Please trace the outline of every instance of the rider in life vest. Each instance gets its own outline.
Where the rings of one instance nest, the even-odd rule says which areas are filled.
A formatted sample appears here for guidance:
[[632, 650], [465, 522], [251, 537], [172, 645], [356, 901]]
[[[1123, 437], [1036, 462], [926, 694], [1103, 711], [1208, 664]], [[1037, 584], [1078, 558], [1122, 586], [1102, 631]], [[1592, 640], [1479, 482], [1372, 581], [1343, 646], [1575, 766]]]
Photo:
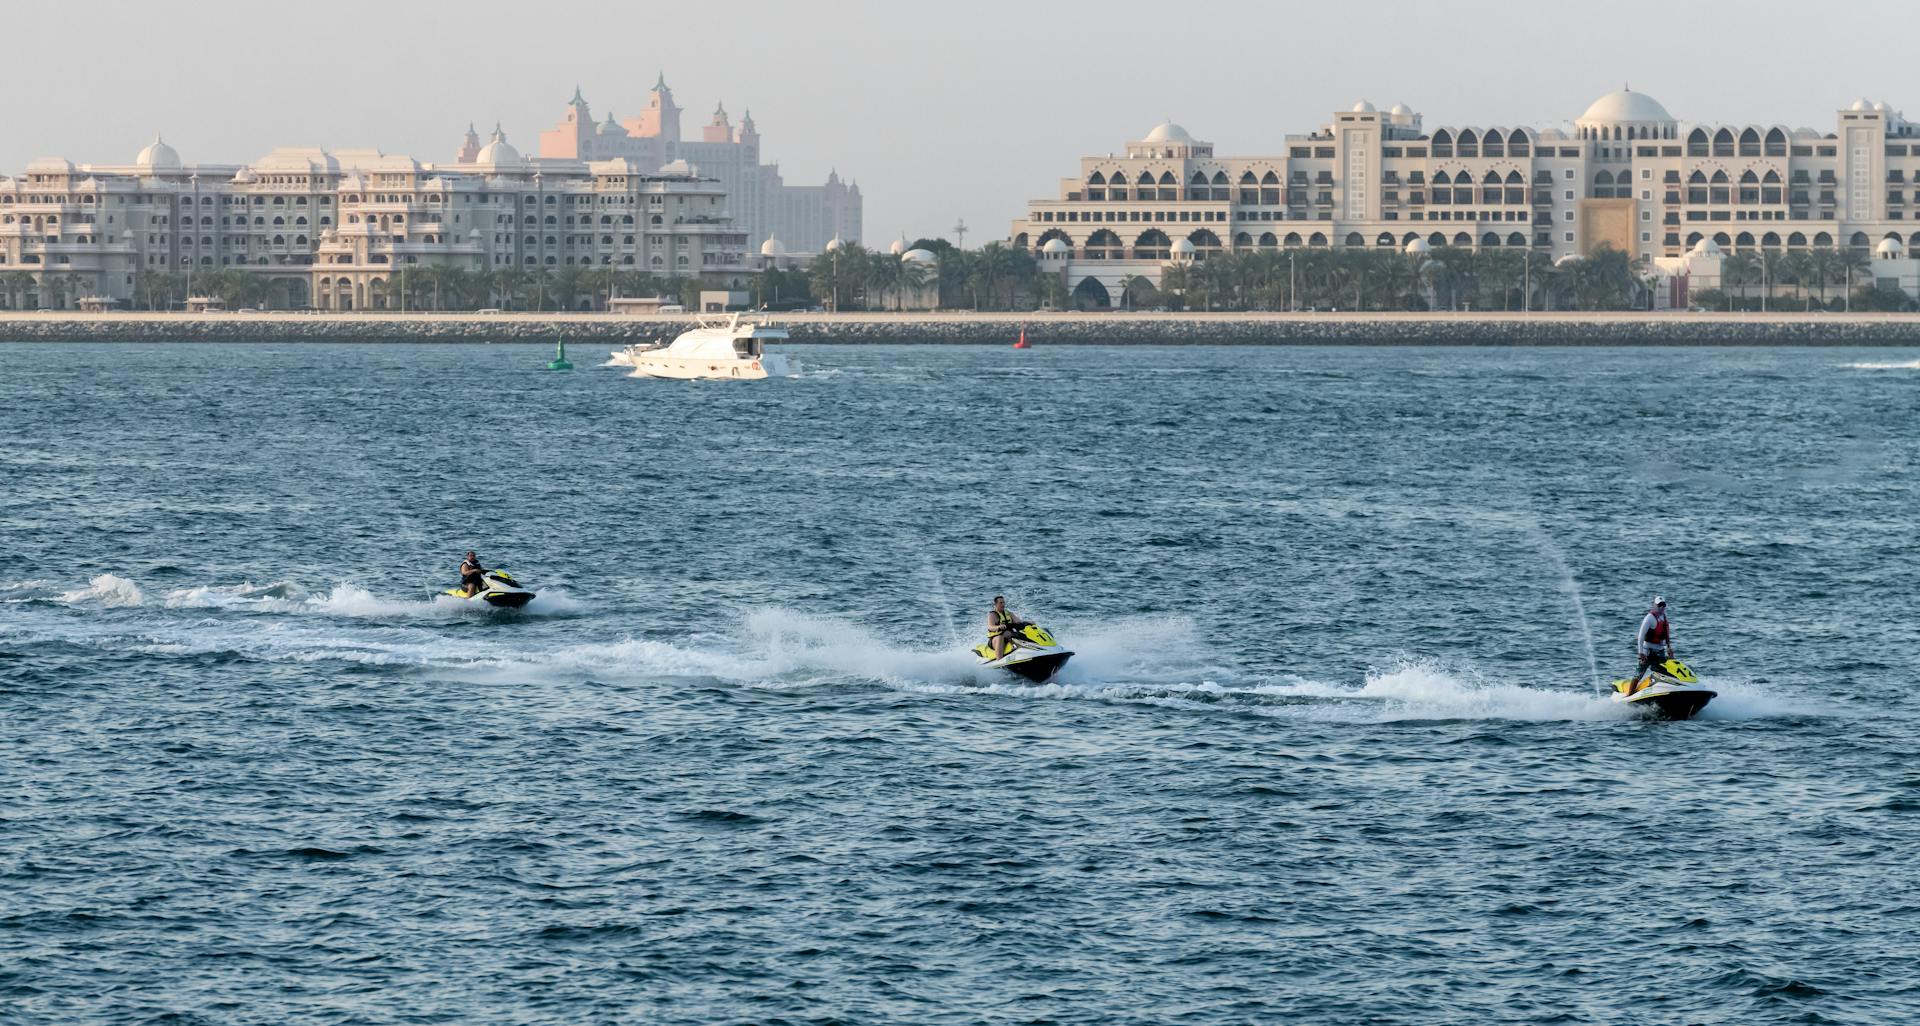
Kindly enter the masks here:
[[1632, 691], [1646, 674], [1650, 667], [1657, 667], [1673, 657], [1671, 634], [1664, 597], [1656, 596], [1652, 607], [1642, 621], [1637, 636], [1638, 667], [1634, 675], [1629, 681], [1628, 692]]
[[1025, 621], [1006, 608], [1004, 596], [996, 595], [993, 600], [993, 607], [988, 613], [989, 643], [993, 648], [995, 660], [1003, 657], [1012, 646], [1015, 632], [1029, 625], [1029, 621]]

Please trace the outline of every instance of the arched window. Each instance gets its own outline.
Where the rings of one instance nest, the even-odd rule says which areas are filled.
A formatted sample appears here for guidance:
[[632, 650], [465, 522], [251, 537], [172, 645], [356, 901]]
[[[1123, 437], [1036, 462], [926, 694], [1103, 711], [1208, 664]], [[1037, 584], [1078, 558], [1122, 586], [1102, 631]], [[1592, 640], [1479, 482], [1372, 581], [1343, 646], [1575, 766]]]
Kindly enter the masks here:
[[1788, 243], [1789, 247], [1798, 248], [1803, 248], [1807, 245], [1807, 240], [1804, 233], [1796, 231], [1791, 233], [1788, 237]]
[[1397, 241], [1391, 232], [1382, 232], [1376, 239], [1376, 247], [1389, 248], [1397, 245]]
[[1777, 232], [1769, 231], [1762, 236], [1760, 242], [1763, 247], [1770, 249], [1778, 249], [1781, 245], [1781, 238]]
[[1445, 235], [1436, 231], [1428, 237], [1428, 241], [1431, 247], [1441, 247], [1447, 245], [1448, 241]]
[[1091, 187], [1104, 187], [1106, 183], [1105, 175], [1096, 169], [1089, 177], [1086, 184]]
[[1687, 156], [1692, 157], [1705, 157], [1710, 155], [1708, 137], [1703, 129], [1695, 128], [1689, 135], [1687, 141]]
[[1087, 240], [1084, 251], [1087, 259], [1108, 259], [1117, 260], [1124, 259], [1125, 254], [1123, 241], [1116, 233], [1108, 229], [1099, 229]]
[[1449, 131], [1442, 129], [1435, 132], [1432, 138], [1431, 148], [1432, 156], [1436, 158], [1450, 158], [1454, 156], [1453, 137]]
[[1735, 243], [1742, 252], [1751, 248], [1755, 245], [1755, 239], [1751, 232], [1743, 231], [1736, 236]]
[[1465, 232], [1460, 232], [1455, 234], [1452, 241], [1454, 245], [1464, 248], [1471, 248], [1473, 243], [1472, 236]]
[[1850, 237], [1849, 244], [1850, 247], [1856, 249], [1863, 250], [1869, 247], [1870, 243], [1868, 236], [1863, 232], [1856, 232]]
[[1695, 245], [1705, 237], [1699, 232], [1688, 233], [1685, 240], [1687, 246], [1691, 247]]
[[1363, 235], [1358, 232], [1351, 232], [1345, 237], [1344, 246], [1348, 248], [1362, 248], [1366, 244]]
[[1731, 239], [1727, 233], [1720, 232], [1715, 234], [1713, 238], [1715, 243], [1724, 249], [1729, 248], [1732, 244]]
[[1738, 142], [1738, 154], [1744, 157], [1761, 156], [1760, 136], [1753, 128], [1749, 127], [1740, 134]]
[[1508, 235], [1506, 242], [1507, 247], [1522, 248], [1527, 247], [1527, 236], [1523, 233], [1515, 232]]
[[1301, 235], [1296, 232], [1289, 232], [1284, 239], [1284, 246], [1291, 248], [1296, 248], [1303, 245], [1303, 240]]
[[1171, 257], [1171, 239], [1159, 229], [1149, 229], [1137, 237], [1134, 248], [1134, 258], [1142, 260], [1165, 260]]
[[[1278, 246], [1278, 241], [1274, 233], [1270, 232], [1265, 232], [1259, 237], [1258, 244], [1260, 248], [1274, 248]], [[1915, 244], [1920, 247], [1920, 242]]]
[[1717, 157], [1730, 157], [1735, 155], [1734, 148], [1734, 137], [1728, 129], [1720, 128], [1713, 137], [1713, 155]]
[[1508, 154], [1513, 157], [1527, 157], [1531, 155], [1531, 145], [1529, 137], [1521, 129], [1514, 129], [1508, 137]]
[[1813, 245], [1817, 248], [1831, 248], [1833, 245], [1833, 236], [1827, 232], [1823, 231], [1815, 234], [1813, 241]]
[[1461, 132], [1458, 138], [1457, 147], [1458, 155], [1463, 158], [1477, 157], [1479, 153], [1478, 138], [1475, 132], [1469, 128]]
[[1251, 234], [1245, 231], [1237, 233], [1234, 237], [1234, 247], [1237, 249], [1252, 247], [1253, 242]]
[[1486, 232], [1481, 239], [1481, 244], [1483, 248], [1496, 248], [1500, 246], [1501, 242], [1500, 238], [1495, 232]]
[[1506, 154], [1505, 139], [1499, 130], [1495, 129], [1487, 132], [1482, 141], [1481, 151], [1484, 157], [1493, 158], [1504, 157]]
[[1309, 247], [1325, 247], [1329, 244], [1327, 236], [1319, 232], [1313, 232], [1308, 240]]
[[1196, 259], [1204, 259], [1218, 254], [1222, 248], [1220, 238], [1210, 230], [1202, 229], [1192, 232], [1188, 237], [1188, 241], [1194, 246]]
[[1777, 127], [1769, 130], [1764, 139], [1764, 155], [1771, 157], [1782, 157], [1788, 155], [1788, 145], [1785, 133]]

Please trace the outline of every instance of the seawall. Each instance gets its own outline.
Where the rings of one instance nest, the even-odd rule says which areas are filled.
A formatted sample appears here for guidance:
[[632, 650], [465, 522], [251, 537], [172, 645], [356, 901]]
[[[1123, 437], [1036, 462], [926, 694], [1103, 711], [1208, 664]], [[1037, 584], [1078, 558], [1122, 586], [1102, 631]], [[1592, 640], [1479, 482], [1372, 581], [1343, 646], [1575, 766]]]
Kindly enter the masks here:
[[[1902, 314], [1168, 314], [909, 314], [781, 314], [772, 319], [791, 333], [793, 343], [1010, 344], [1023, 328], [1034, 345], [1748, 345], [1849, 346], [1920, 345], [1920, 315]], [[318, 314], [262, 313], [176, 314], [0, 313], [0, 342], [465, 343], [552, 343], [563, 335], [571, 345], [624, 344], [671, 337], [688, 324], [687, 316], [643, 317], [603, 314]]]

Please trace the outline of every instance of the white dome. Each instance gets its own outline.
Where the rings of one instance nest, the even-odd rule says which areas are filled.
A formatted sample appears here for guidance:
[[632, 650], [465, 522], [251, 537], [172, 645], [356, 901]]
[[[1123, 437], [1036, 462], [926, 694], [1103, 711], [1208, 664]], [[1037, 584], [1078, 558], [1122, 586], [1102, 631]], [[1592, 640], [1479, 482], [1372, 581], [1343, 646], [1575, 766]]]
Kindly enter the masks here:
[[1554, 261], [1554, 266], [1559, 267], [1567, 267], [1579, 263], [1583, 260], [1582, 256], [1576, 253], [1569, 253]]
[[1432, 247], [1425, 239], [1415, 238], [1405, 245], [1404, 252], [1410, 256], [1424, 255], [1430, 252]]
[[1044, 255], [1053, 256], [1063, 256], [1069, 253], [1071, 247], [1063, 240], [1057, 237], [1048, 240], [1041, 246], [1041, 251]]
[[1578, 121], [1585, 123], [1625, 124], [1632, 123], [1671, 123], [1675, 120], [1658, 101], [1647, 95], [1623, 89], [1602, 96], [1591, 104]]
[[1883, 113], [1888, 112], [1890, 109], [1887, 103], [1883, 101], [1877, 101], [1872, 104], [1872, 110]]
[[901, 261], [924, 264], [931, 264], [936, 262], [937, 258], [933, 253], [925, 249], [916, 248], [907, 251], [901, 255]]
[[519, 152], [507, 142], [503, 133], [497, 126], [488, 143], [479, 150], [475, 159], [475, 164], [488, 165], [518, 165], [523, 161]]
[[1195, 252], [1195, 246], [1190, 240], [1182, 238], [1174, 241], [1171, 247], [1172, 253], [1176, 256], [1192, 256]]
[[1372, 113], [1377, 111], [1376, 107], [1369, 101], [1362, 99], [1351, 108], [1351, 112], [1356, 113]]
[[181, 161], [176, 151], [162, 140], [157, 132], [153, 142], [138, 152], [135, 163], [141, 168], [157, 170], [176, 170], [182, 167]]
[[1855, 112], [1863, 112], [1871, 109], [1871, 104], [1864, 98], [1860, 98], [1853, 102], [1849, 109]]
[[903, 234], [890, 244], [889, 250], [890, 254], [898, 256], [904, 253], [908, 250], [908, 242]]
[[841, 248], [845, 244], [837, 233], [833, 238], [826, 243], [824, 249], [825, 252], [832, 252]]
[[1168, 121], [1158, 125], [1148, 133], [1143, 141], [1150, 142], [1193, 142], [1192, 137], [1184, 128], [1175, 123]]
[[1902, 259], [1905, 254], [1905, 247], [1898, 238], [1888, 237], [1879, 242], [1874, 250], [1876, 257], [1883, 259]]
[[242, 168], [236, 172], [231, 181], [236, 184], [251, 184], [257, 181], [257, 176], [250, 168]]
[[1714, 257], [1721, 256], [1723, 251], [1719, 245], [1711, 238], [1702, 237], [1691, 250], [1693, 255], [1708, 257]]
[[775, 237], [769, 236], [760, 248], [761, 255], [767, 257], [775, 257], [784, 256], [787, 251], [785, 246]]
[[1414, 112], [1408, 106], [1403, 103], [1398, 103], [1393, 106], [1389, 113], [1394, 116], [1411, 116]]

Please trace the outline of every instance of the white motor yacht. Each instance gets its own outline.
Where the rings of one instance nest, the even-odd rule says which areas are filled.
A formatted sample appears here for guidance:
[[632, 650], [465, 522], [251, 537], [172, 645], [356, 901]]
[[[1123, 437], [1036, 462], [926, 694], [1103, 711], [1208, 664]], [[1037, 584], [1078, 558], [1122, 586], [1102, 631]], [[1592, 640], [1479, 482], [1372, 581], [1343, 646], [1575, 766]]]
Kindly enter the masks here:
[[704, 317], [669, 343], [630, 346], [614, 353], [612, 363], [634, 367], [630, 376], [687, 379], [756, 379], [787, 376], [793, 371], [786, 355], [765, 352], [766, 342], [788, 339], [787, 330], [773, 326], [770, 319], [744, 320], [738, 312], [724, 317]]

